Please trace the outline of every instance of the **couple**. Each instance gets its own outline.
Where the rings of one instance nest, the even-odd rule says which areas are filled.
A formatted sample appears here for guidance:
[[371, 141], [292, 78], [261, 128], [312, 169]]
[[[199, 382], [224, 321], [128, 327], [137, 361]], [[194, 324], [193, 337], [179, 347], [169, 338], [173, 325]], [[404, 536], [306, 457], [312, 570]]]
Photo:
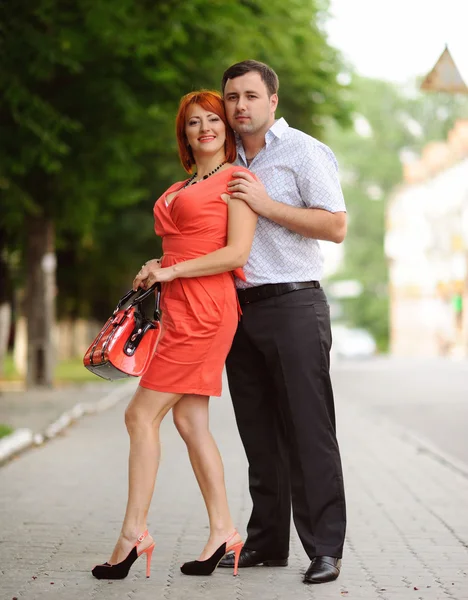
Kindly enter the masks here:
[[[290, 128], [284, 119], [275, 120], [278, 80], [275, 72], [265, 64], [250, 60], [229, 67], [222, 78], [223, 101], [216, 92], [192, 92], [181, 99], [176, 126], [180, 157], [190, 179], [173, 184], [154, 205], [155, 231], [163, 240], [163, 260], [152, 259], [143, 266], [133, 282], [134, 289], [162, 282], [163, 332], [155, 356], [124, 414], [130, 438], [128, 503], [121, 533], [109, 561], [92, 569], [95, 578], [124, 579], [136, 558], [147, 555], [147, 577], [155, 544], [146, 523], [159, 463], [159, 426], [171, 408], [175, 424], [183, 438], [208, 511], [210, 536], [199, 558], [180, 567], [186, 575], [209, 575], [219, 566], [235, 568], [259, 565], [287, 566], [289, 548], [291, 505], [298, 534], [311, 563], [304, 577], [305, 584], [332, 581], [339, 576], [345, 529], [345, 505], [340, 455], [335, 433], [334, 399], [329, 374], [330, 329], [328, 304], [319, 283], [323, 261], [317, 239], [342, 242], [346, 229], [346, 214], [334, 157], [329, 148], [300, 131]], [[209, 397], [221, 394], [221, 375], [225, 360], [237, 423], [249, 464], [249, 483], [253, 504], [245, 546], [234, 526], [227, 501], [221, 457], [208, 426]]]

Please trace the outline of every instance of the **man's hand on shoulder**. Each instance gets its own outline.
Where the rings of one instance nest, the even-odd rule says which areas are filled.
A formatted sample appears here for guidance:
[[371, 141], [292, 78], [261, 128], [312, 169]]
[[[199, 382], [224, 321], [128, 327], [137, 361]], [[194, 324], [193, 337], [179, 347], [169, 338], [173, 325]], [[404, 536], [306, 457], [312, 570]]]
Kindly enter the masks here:
[[263, 184], [251, 173], [244, 171], [233, 172], [233, 178], [228, 184], [228, 191], [232, 198], [242, 200], [247, 203], [254, 212], [269, 219], [275, 207], [276, 202], [269, 197]]

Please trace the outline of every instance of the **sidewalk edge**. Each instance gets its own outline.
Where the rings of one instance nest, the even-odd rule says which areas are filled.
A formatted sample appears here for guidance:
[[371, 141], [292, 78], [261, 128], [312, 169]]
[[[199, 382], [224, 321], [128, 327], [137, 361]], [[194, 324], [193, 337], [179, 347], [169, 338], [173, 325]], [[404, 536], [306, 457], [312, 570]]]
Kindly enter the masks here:
[[105, 411], [114, 406], [121, 400], [135, 389], [135, 382], [133, 379], [120, 385], [94, 403], [78, 403], [71, 408], [60, 415], [57, 419], [47, 426], [43, 432], [38, 432], [34, 433], [31, 429], [25, 428], [21, 428], [16, 430], [12, 433], [0, 439], [0, 467], [12, 457], [21, 453], [34, 446], [37, 446], [53, 438], [71, 425], [85, 415], [98, 414]]
[[445, 452], [426, 438], [393, 421], [387, 417], [380, 420], [382, 424], [398, 438], [414, 447], [419, 452], [429, 456], [440, 464], [464, 477], [468, 480], [468, 465], [459, 459], [450, 454]]
[[33, 444], [34, 436], [33, 431], [27, 428], [21, 428], [16, 430], [12, 433], [0, 439], [0, 464], [1, 464], [13, 455], [18, 453], [28, 448]]

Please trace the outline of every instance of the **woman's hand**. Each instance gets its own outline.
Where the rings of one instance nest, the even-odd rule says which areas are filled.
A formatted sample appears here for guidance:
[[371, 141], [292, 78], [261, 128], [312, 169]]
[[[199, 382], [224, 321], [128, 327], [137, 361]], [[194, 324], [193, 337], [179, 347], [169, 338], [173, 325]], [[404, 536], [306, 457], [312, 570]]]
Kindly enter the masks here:
[[145, 289], [147, 289], [157, 282], [170, 282], [176, 278], [176, 272], [173, 266], [169, 267], [156, 269], [149, 273], [145, 281], [146, 287]]
[[134, 291], [138, 290], [140, 287], [144, 289], [148, 289], [156, 280], [152, 281], [152, 283], [148, 283], [148, 277], [158, 271], [162, 269], [161, 264], [161, 259], [151, 259], [145, 263], [137, 274], [133, 282], [132, 287]]

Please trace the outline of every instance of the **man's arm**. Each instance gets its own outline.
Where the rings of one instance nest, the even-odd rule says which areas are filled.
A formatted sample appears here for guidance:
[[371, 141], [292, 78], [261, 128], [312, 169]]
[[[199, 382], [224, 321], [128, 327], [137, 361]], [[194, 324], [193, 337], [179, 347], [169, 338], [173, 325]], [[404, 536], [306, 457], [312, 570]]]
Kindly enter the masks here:
[[293, 207], [274, 200], [269, 197], [263, 184], [251, 174], [243, 171], [233, 173], [233, 180], [227, 184], [232, 197], [244, 200], [254, 212], [271, 220], [294, 232], [306, 237], [340, 243], [344, 240], [347, 229], [347, 216], [345, 211], [339, 211], [334, 213], [322, 208], [303, 208]]
[[257, 213], [304, 237], [341, 243], [345, 237], [347, 229], [347, 221], [346, 210], [338, 175], [338, 166], [333, 152], [323, 144], [304, 141], [299, 148], [300, 162], [295, 168], [297, 185], [301, 199], [306, 208], [294, 207], [272, 199], [268, 195], [264, 186], [252, 173], [233, 173], [235, 180], [228, 184], [229, 191], [237, 198], [244, 200]]
[[347, 213], [343, 211], [333, 213], [324, 209], [312, 208], [299, 208], [290, 206], [270, 199], [272, 203], [268, 214], [263, 215], [286, 228], [305, 237], [334, 242], [341, 243], [345, 238], [347, 230]]

